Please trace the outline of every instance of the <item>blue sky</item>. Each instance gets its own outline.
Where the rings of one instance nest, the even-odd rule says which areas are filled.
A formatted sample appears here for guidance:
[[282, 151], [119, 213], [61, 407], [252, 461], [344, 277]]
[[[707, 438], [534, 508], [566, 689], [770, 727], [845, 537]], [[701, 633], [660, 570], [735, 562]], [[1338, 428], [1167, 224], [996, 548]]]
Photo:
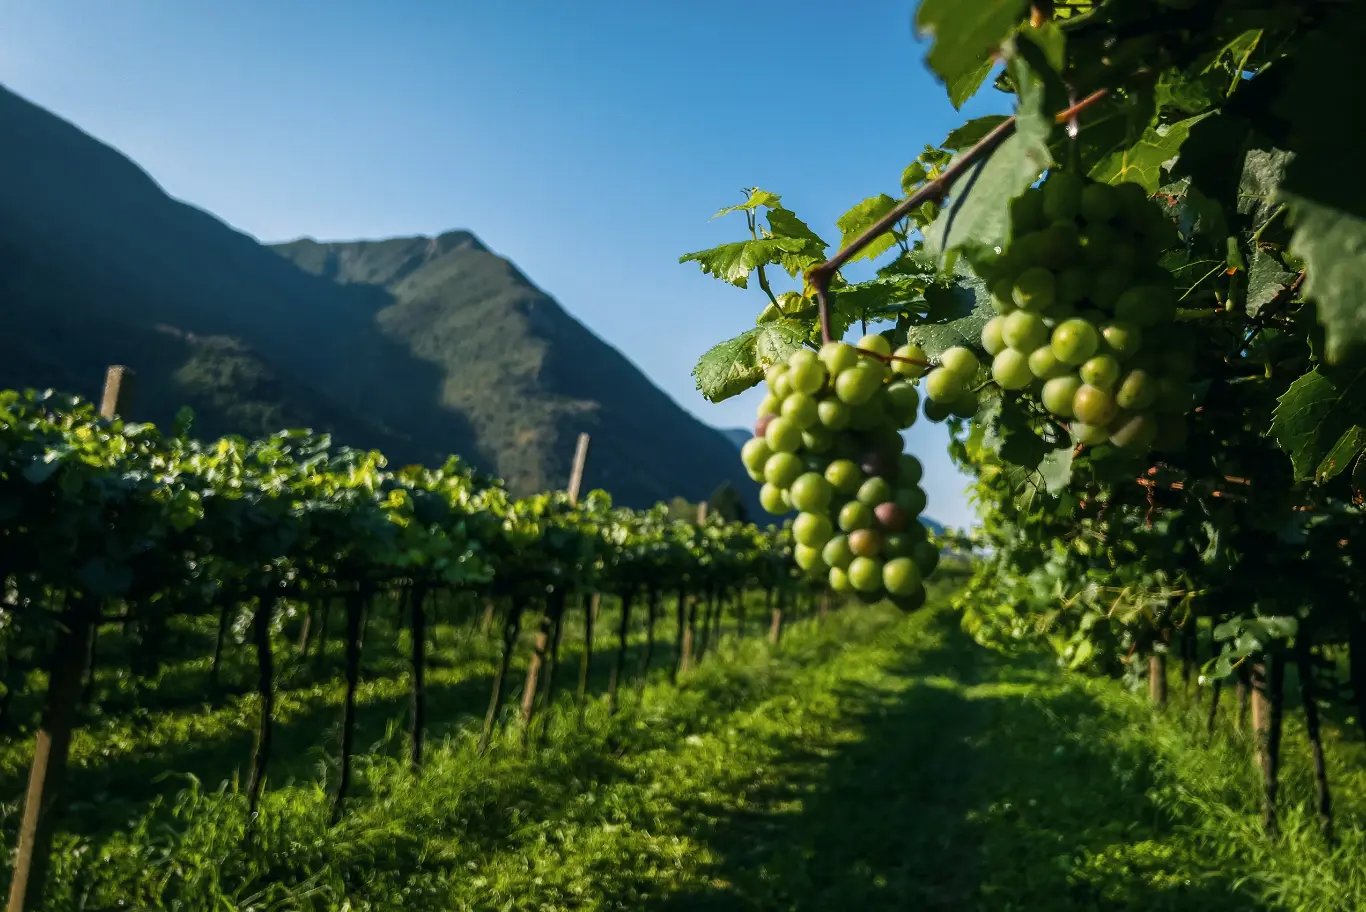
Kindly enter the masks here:
[[[714, 426], [749, 426], [757, 400], [755, 392], [715, 405], [697, 394], [689, 372], [702, 351], [750, 326], [763, 303], [759, 290], [737, 290], [678, 262], [679, 255], [742, 236], [741, 216], [709, 221], [715, 210], [739, 200], [739, 188], [756, 185], [775, 192], [829, 242], [839, 240], [833, 222], [848, 206], [879, 192], [897, 193], [899, 173], [926, 143], [936, 143], [967, 116], [1003, 109], [1002, 97], [990, 91], [958, 113], [926, 70], [911, 27], [914, 0], [819, 3], [814, 0], [685, 0], [489, 3], [428, 0], [393, 2], [186, 3], [181, 0], [18, 0], [0, 6], [0, 81], [137, 160], [167, 190], [263, 240], [362, 238], [472, 230], [643, 370], [681, 405]], [[909, 432], [910, 448], [925, 461], [930, 515], [955, 526], [969, 521], [964, 484], [947, 459], [943, 429], [922, 422]]]

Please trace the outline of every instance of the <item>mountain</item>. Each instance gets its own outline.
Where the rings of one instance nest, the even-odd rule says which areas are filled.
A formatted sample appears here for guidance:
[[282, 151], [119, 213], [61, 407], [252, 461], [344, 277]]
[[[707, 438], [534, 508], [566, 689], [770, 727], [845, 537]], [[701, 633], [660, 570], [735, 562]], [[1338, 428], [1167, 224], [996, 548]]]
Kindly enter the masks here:
[[728, 428], [722, 429], [718, 432], [732, 442], [737, 449], [741, 447], [750, 439], [754, 436], [754, 430], [745, 428]]
[[641, 507], [678, 496], [700, 501], [727, 481], [757, 510], [756, 487], [742, 471], [730, 440], [680, 408], [617, 351], [584, 327], [512, 265], [463, 230], [430, 237], [324, 243], [306, 239], [269, 247], [166, 193], [135, 163], [66, 122], [0, 86], [0, 306], [8, 317], [0, 345], [0, 388], [52, 387], [95, 398], [107, 364], [125, 363], [138, 373], [132, 417], [165, 424], [186, 403], [195, 409], [198, 433], [258, 435], [297, 425], [331, 432], [340, 443], [381, 449], [394, 464], [441, 461], [453, 453], [504, 478], [517, 494], [565, 486], [579, 432], [593, 436], [583, 485], [608, 489], [618, 503]]

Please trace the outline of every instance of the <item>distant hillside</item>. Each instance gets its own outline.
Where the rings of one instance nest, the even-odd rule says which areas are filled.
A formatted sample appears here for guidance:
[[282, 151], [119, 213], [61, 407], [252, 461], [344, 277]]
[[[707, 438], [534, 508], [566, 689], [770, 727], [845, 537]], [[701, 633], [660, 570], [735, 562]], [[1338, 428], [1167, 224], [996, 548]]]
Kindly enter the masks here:
[[725, 428], [718, 431], [733, 443], [737, 449], [743, 446], [743, 444], [754, 436], [754, 430], [745, 428]]
[[502, 476], [519, 494], [564, 486], [579, 431], [594, 437], [584, 484], [609, 489], [618, 502], [641, 507], [677, 496], [699, 501], [728, 480], [756, 510], [754, 484], [743, 474], [730, 441], [680, 408], [625, 359], [469, 233], [327, 244], [301, 240], [271, 248], [165, 193], [128, 158], [37, 106], [0, 87], [0, 303], [9, 318], [0, 341], [0, 387], [53, 387], [94, 397], [108, 363], [126, 363], [140, 374], [133, 417], [165, 424], [182, 404], [196, 408], [199, 432], [260, 434], [292, 425], [331, 431], [341, 442], [382, 449], [394, 463], [438, 461], [453, 453]]

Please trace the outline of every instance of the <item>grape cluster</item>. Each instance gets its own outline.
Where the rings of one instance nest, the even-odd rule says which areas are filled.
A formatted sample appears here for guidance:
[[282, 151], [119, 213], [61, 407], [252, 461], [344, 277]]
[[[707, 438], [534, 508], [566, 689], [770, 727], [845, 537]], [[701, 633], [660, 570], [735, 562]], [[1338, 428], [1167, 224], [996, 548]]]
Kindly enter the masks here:
[[816, 352], [802, 348], [767, 372], [768, 394], [759, 407], [754, 437], [742, 447], [742, 461], [753, 479], [763, 483], [759, 497], [764, 508], [775, 515], [799, 510], [792, 526], [797, 564], [813, 577], [825, 576], [836, 593], [854, 593], [872, 602], [885, 597], [909, 611], [925, 600], [923, 581], [937, 566], [939, 556], [919, 518], [927, 499], [919, 484], [924, 468], [914, 456], [904, 452], [900, 430], [912, 426], [921, 400], [912, 380], [924, 373], [925, 353], [912, 344], [893, 351], [886, 338], [873, 333], [854, 345], [832, 341]]
[[[991, 262], [974, 264], [990, 289], [997, 315], [984, 326], [980, 344], [991, 357], [990, 376], [1003, 390], [1031, 392], [1048, 412], [1065, 422], [1076, 444], [1107, 444], [1132, 451], [1178, 450], [1185, 440], [1187, 414], [1193, 404], [1191, 336], [1173, 330], [1177, 299], [1170, 274], [1159, 265], [1160, 255], [1177, 240], [1174, 226], [1134, 183], [1111, 185], [1088, 181], [1072, 173], [1058, 171], [1011, 203], [1012, 243]], [[980, 366], [971, 350], [960, 348], [943, 353], [940, 366], [926, 378], [926, 396], [950, 410], [960, 406]]]

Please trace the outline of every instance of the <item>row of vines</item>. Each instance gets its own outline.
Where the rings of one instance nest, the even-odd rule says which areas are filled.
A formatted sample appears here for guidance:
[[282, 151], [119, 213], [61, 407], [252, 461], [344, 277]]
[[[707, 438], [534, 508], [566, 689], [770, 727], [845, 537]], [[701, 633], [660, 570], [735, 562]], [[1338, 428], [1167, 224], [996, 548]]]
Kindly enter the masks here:
[[[254, 815], [270, 770], [277, 675], [312, 649], [320, 657], [330, 640], [344, 649], [341, 743], [332, 817], [340, 819], [351, 787], [357, 708], [367, 633], [406, 628], [410, 645], [408, 751], [412, 766], [422, 764], [426, 723], [425, 675], [435, 619], [478, 618], [502, 646], [479, 746], [485, 748], [505, 715], [513, 655], [525, 627], [535, 632], [516, 716], [524, 742], [534, 735], [538, 711], [554, 703], [562, 625], [570, 612], [581, 611], [584, 636], [578, 695], [580, 713], [587, 695], [598, 600], [609, 596], [621, 610], [607, 698], [614, 713], [622, 684], [650, 670], [658, 626], [671, 627], [670, 676], [688, 671], [717, 639], [725, 607], [741, 612], [745, 593], [764, 592], [773, 643], [798, 605], [811, 605], [819, 590], [792, 573], [790, 526], [759, 527], [701, 513], [697, 523], [671, 519], [665, 506], [646, 511], [615, 508], [602, 491], [511, 497], [502, 485], [453, 459], [442, 467], [389, 469], [380, 454], [336, 447], [325, 437], [289, 431], [263, 440], [195, 441], [185, 412], [169, 432], [124, 420], [71, 397], [33, 392], [0, 394], [0, 662], [0, 723], [12, 730], [25, 702], [41, 715], [19, 830], [8, 909], [39, 907], [61, 809], [62, 781], [72, 740], [102, 663], [120, 660], [101, 650], [101, 631], [114, 630], [138, 688], [157, 680], [174, 626], [195, 622], [217, 629], [207, 687], [218, 690], [225, 649], [253, 651], [257, 721], [244, 792]], [[646, 642], [637, 669], [626, 668], [628, 633], [643, 626]], [[663, 604], [676, 605], [676, 617], [661, 617]]]
[[[694, 372], [701, 392], [716, 402], [768, 381], [757, 433], [771, 452], [790, 445], [822, 471], [821, 435], [836, 429], [821, 412], [808, 426], [819, 432], [795, 444], [774, 438], [773, 425], [807, 420], [785, 375], [818, 357], [833, 382], [861, 367], [839, 342], [858, 326], [857, 354], [890, 384], [914, 384], [923, 406], [892, 416], [903, 431], [920, 419], [948, 423], [951, 457], [967, 475], [982, 522], [973, 535], [981, 557], [971, 585], [958, 599], [966, 627], [984, 642], [1036, 641], [1056, 649], [1061, 666], [1146, 680], [1157, 703], [1166, 701], [1168, 655], [1207, 691], [1212, 726], [1222, 688], [1234, 689], [1250, 711], [1265, 792], [1265, 828], [1276, 831], [1281, 734], [1291, 680], [1313, 749], [1322, 826], [1332, 839], [1331, 799], [1319, 728], [1322, 709], [1339, 705], [1366, 729], [1366, 617], [1361, 526], [1366, 490], [1366, 401], [1357, 385], [1366, 374], [1366, 188], [1343, 118], [1366, 107], [1352, 64], [1366, 35], [1366, 9], [1344, 0], [921, 0], [914, 21], [929, 43], [927, 62], [955, 106], [988, 91], [1014, 112], [971, 119], [909, 164], [894, 191], [868, 197], [839, 218], [837, 252], [773, 193], [755, 188], [743, 203], [747, 237], [681, 258], [741, 289], [757, 279], [760, 312], [753, 328], [705, 353]], [[812, 574], [840, 584], [851, 566], [842, 545], [807, 563]], [[777, 487], [768, 500], [781, 511], [800, 498], [763, 464], [754, 477]], [[853, 382], [824, 392], [859, 408]], [[862, 262], [872, 277], [857, 280], [847, 267]]]

